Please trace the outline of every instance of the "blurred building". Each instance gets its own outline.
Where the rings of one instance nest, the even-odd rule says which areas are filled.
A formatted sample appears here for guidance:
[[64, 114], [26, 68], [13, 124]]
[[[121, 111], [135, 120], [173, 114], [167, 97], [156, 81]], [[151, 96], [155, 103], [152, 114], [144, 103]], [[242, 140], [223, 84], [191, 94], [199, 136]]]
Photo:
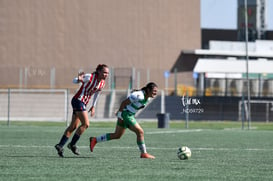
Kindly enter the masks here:
[[[245, 21], [245, 7], [244, 0], [238, 0], [237, 29], [233, 30], [219, 29], [202, 29], [202, 49], [188, 50], [182, 50], [177, 60], [173, 66], [170, 72], [192, 72], [193, 85], [179, 86], [178, 94], [183, 94], [187, 91], [194, 95], [237, 96], [241, 96], [246, 90], [246, 85], [245, 81], [246, 77], [246, 70], [245, 66], [246, 54], [245, 34], [246, 30]], [[273, 70], [267, 67], [272, 67], [273, 59], [273, 31], [268, 31], [266, 26], [267, 22], [265, 14], [267, 10], [266, 5], [266, 0], [248, 0], [247, 8], [248, 22], [248, 47], [250, 63], [252, 67], [255, 71], [250, 72], [252, 96], [273, 96], [273, 83]], [[239, 72], [232, 71], [232, 67], [241, 69]], [[259, 69], [257, 65], [262, 68]]]

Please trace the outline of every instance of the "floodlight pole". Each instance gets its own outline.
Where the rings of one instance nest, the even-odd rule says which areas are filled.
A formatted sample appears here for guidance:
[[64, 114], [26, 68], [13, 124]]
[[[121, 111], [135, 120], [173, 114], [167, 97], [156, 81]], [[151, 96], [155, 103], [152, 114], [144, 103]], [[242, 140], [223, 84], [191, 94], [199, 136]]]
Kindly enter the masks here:
[[247, 117], [248, 125], [248, 129], [250, 129], [251, 125], [251, 115], [250, 98], [250, 88], [249, 71], [249, 65], [248, 48], [248, 13], [247, 4], [247, 0], [244, 0], [245, 12], [245, 41], [246, 57], [246, 70], [247, 86], [247, 94], [248, 100], [247, 98], [248, 106]]

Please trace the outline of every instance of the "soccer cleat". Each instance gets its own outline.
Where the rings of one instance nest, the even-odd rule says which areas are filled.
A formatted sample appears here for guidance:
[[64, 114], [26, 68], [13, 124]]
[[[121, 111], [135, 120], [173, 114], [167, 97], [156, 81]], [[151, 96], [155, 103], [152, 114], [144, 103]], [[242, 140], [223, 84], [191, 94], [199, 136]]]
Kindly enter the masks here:
[[64, 157], [63, 154], [63, 148], [58, 144], [56, 144], [55, 147], [56, 151], [57, 149], [58, 154], [60, 157]]
[[91, 137], [89, 138], [90, 140], [90, 151], [93, 152], [93, 150], [97, 142], [96, 138], [95, 137]]
[[71, 145], [71, 143], [70, 143], [66, 146], [76, 155], [80, 155], [80, 153], [77, 147], [75, 146], [77, 145]]
[[155, 159], [155, 157], [154, 156], [147, 153], [141, 153], [141, 154], [140, 158], [144, 158]]

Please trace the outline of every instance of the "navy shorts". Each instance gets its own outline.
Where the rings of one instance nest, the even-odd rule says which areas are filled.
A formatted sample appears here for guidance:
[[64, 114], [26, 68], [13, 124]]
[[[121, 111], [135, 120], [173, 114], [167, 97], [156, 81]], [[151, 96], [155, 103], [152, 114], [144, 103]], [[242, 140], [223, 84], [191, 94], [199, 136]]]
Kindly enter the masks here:
[[76, 98], [72, 98], [71, 103], [73, 110], [73, 114], [75, 114], [75, 112], [80, 111], [86, 111], [86, 105], [81, 101]]

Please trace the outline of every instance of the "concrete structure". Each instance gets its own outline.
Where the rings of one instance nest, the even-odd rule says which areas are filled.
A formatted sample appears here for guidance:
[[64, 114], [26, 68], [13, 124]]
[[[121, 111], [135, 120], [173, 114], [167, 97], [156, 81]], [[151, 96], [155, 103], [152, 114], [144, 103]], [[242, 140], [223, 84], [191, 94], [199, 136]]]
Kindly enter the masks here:
[[[198, 49], [181, 53], [180, 57], [174, 65], [172, 71], [175, 67], [178, 71], [191, 71], [199, 74], [197, 80], [196, 91], [199, 96], [205, 95], [216, 96], [241, 96], [246, 89], [246, 85], [244, 84], [246, 77], [245, 42], [221, 41], [210, 41], [210, 45], [209, 49]], [[263, 96], [268, 97], [272, 97], [273, 95], [272, 87], [273, 83], [273, 41], [265, 40], [257, 40], [254, 42], [249, 42], [248, 45], [249, 67], [249, 74], [251, 81], [251, 95], [257, 97]]]
[[[113, 73], [117, 74], [123, 70], [136, 68], [136, 74], [140, 73], [143, 77], [140, 82], [141, 87], [148, 79], [159, 83], [160, 88], [164, 86], [164, 71], [169, 70], [180, 54], [181, 49], [197, 49], [201, 47], [200, 12], [200, 0], [194, 0], [123, 0], [20, 0], [0, 0], [0, 82], [1, 87], [15, 87], [28, 88], [39, 87], [64, 88], [71, 85], [71, 79], [81, 67], [87, 72], [92, 72], [98, 63], [104, 63], [119, 70]], [[122, 75], [116, 76], [120, 78], [117, 82], [125, 82], [125, 89], [130, 75], [126, 74], [127, 78], [121, 79]], [[149, 73], [142, 75], [147, 69]]]

